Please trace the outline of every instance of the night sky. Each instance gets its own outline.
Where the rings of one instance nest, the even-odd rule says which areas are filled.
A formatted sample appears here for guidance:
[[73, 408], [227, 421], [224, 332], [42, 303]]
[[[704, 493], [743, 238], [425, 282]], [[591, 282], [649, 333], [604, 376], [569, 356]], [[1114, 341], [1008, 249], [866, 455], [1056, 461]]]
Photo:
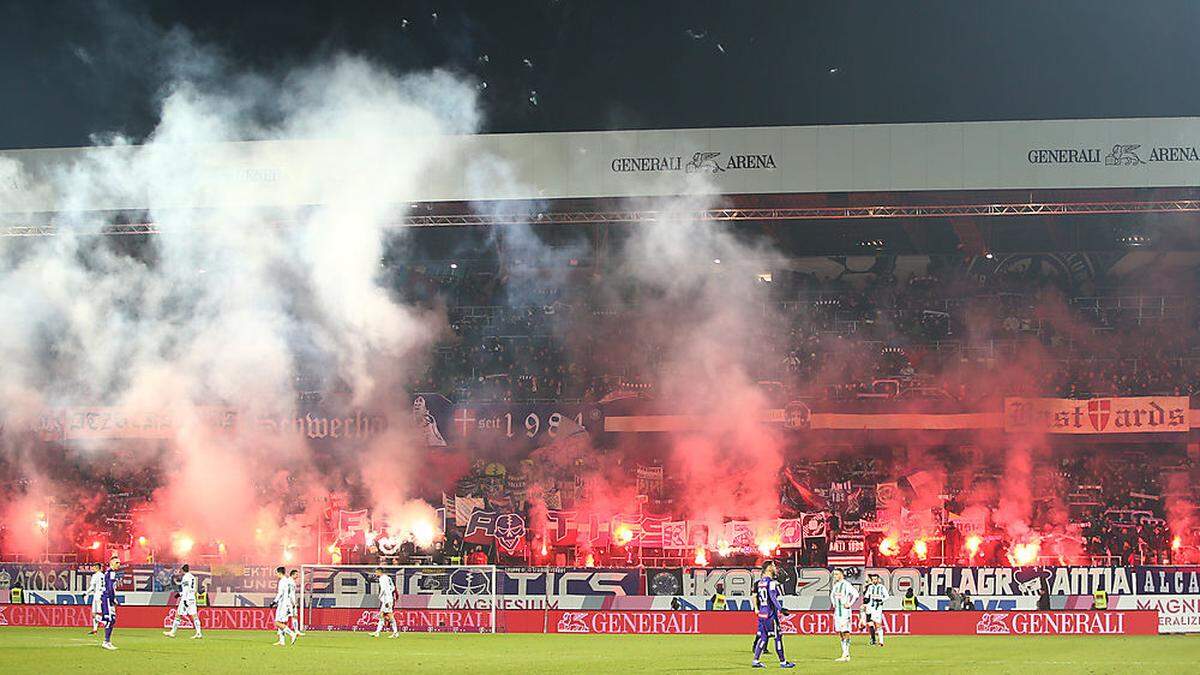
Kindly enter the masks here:
[[343, 51], [365, 56], [398, 72], [444, 67], [482, 82], [486, 132], [635, 128], [1200, 115], [1200, 1], [1056, 0], [881, 2], [784, 0], [711, 2], [555, 0], [273, 2], [268, 0], [114, 1], [0, 0], [0, 148], [83, 145], [91, 134], [115, 131], [141, 138], [153, 127], [157, 93], [168, 78], [162, 54], [181, 27], [200, 43], [214, 46], [241, 67], [271, 74]]

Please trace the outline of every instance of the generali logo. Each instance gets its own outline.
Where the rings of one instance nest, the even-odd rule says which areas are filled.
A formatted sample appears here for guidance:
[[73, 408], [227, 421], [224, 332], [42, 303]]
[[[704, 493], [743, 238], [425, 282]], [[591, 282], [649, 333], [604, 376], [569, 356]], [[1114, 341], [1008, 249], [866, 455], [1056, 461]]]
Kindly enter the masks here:
[[610, 164], [611, 171], [615, 173], [648, 172], [671, 172], [682, 171], [689, 174], [702, 173], [717, 174], [729, 171], [752, 170], [773, 170], [778, 167], [772, 153], [732, 153], [727, 155], [721, 151], [700, 150], [695, 152], [689, 157], [678, 155], [623, 157], [614, 158]]
[[1055, 165], [1088, 164], [1101, 165], [1109, 167], [1136, 167], [1154, 163], [1164, 163], [1195, 162], [1200, 161], [1200, 149], [1193, 145], [1163, 146], [1152, 146], [1145, 150], [1142, 143], [1122, 143], [1100, 147], [1094, 146], [1072, 147], [1034, 148], [1027, 151], [1027, 162], [1036, 165]]
[[578, 612], [564, 612], [557, 625], [557, 632], [562, 633], [590, 633], [590, 628], [587, 622], [587, 614]]
[[1009, 634], [1011, 631], [1007, 622], [1007, 615], [1001, 614], [990, 614], [984, 613], [977, 623], [975, 629], [976, 634]]

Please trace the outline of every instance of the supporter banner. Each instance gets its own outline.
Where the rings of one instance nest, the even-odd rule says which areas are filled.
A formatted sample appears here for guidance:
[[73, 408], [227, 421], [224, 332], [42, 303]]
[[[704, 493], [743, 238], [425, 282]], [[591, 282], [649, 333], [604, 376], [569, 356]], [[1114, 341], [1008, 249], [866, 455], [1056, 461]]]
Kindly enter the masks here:
[[97, 439], [173, 439], [186, 423], [197, 424], [211, 431], [230, 433], [247, 426], [275, 435], [294, 434], [313, 440], [327, 439], [338, 440], [364, 439], [378, 435], [388, 428], [387, 415], [359, 410], [348, 411], [343, 414], [332, 414], [327, 411], [312, 410], [289, 416], [252, 416], [235, 410], [216, 407], [202, 407], [191, 410], [191, 416], [184, 418], [165, 411], [153, 411], [115, 407], [92, 406], [62, 408], [44, 412], [34, 427], [43, 440], [58, 441]]
[[336, 514], [338, 541], [348, 539], [354, 534], [360, 532], [366, 532], [369, 528], [369, 521], [367, 508], [355, 511], [339, 510]]
[[[625, 546], [652, 548], [666, 547], [671, 540], [673, 546], [681, 549], [685, 545], [676, 545], [679, 539], [678, 522], [674, 523], [667, 516], [651, 514], [626, 514], [605, 518], [573, 511], [551, 510], [547, 512], [545, 532], [547, 543], [552, 546], [574, 546], [584, 542], [596, 546], [608, 546], [614, 543]], [[663, 528], [671, 528], [669, 541]]]
[[1189, 399], [1185, 397], [1126, 397], [1122, 398], [1101, 398], [1084, 400], [1048, 398], [1006, 398], [1004, 406], [1004, 429], [1010, 432], [1032, 432], [1070, 434], [1103, 434], [1185, 432], [1189, 431]]
[[710, 540], [704, 523], [671, 520], [666, 516], [647, 514], [618, 515], [606, 521], [571, 511], [549, 510], [544, 535], [549, 546], [575, 546], [583, 540], [597, 546], [606, 546], [612, 543], [641, 548], [688, 549], [698, 545], [713, 546], [723, 543], [733, 549], [755, 550], [757, 536], [774, 537], [780, 548], [799, 548], [807, 538], [825, 538], [828, 528], [825, 513], [805, 513], [794, 519], [781, 519], [764, 523], [745, 521], [732, 521], [724, 524], [720, 542]]
[[[866, 568], [863, 573], [877, 573], [896, 601], [910, 589], [918, 596], [944, 600], [948, 590], [968, 591], [981, 603], [993, 598], [1033, 598], [1045, 586], [1055, 602], [1062, 598], [1089, 597], [1100, 589], [1111, 596], [1200, 596], [1200, 566], [1124, 567], [1051, 566], [1018, 568], [982, 566], [978, 567]], [[720, 583], [728, 597], [749, 597], [760, 570], [754, 567], [621, 568], [538, 568], [506, 568], [497, 571], [497, 594], [519, 596], [665, 596], [712, 596]], [[21, 587], [31, 602], [58, 604], [83, 602], [91, 572], [82, 566], [51, 564], [1, 564], [0, 569], [0, 599], [9, 588]], [[273, 596], [276, 580], [271, 565], [192, 565], [192, 571], [214, 605], [257, 605]], [[469, 595], [481, 592], [479, 573], [459, 568], [408, 569], [397, 582], [399, 592], [411, 595]], [[117, 590], [136, 604], [152, 602], [173, 592], [172, 574], [177, 570], [172, 565], [133, 565], [123, 568]], [[314, 590], [355, 603], [373, 594], [371, 570], [325, 567], [314, 567], [305, 573]], [[826, 598], [833, 580], [829, 569], [780, 565], [779, 580], [787, 596]]]
[[[1153, 593], [1159, 588], [1183, 588], [1177, 593], [1189, 593], [1191, 574], [1200, 568], [1051, 567], [999, 567], [865, 568], [864, 574], [877, 573], [896, 602], [910, 589], [918, 596], [944, 600], [949, 589], [969, 592], [982, 602], [991, 597], [1037, 597], [1044, 583], [1052, 597], [1089, 596], [1100, 589], [1111, 595], [1135, 595], [1143, 585]], [[647, 570], [647, 592], [653, 595], [681, 595], [712, 596], [718, 582], [724, 585], [726, 595], [732, 597], [751, 596], [753, 582], [761, 574], [757, 568], [716, 568], [694, 567], [674, 570]], [[780, 581], [787, 595], [827, 597], [832, 585], [832, 573], [829, 569], [779, 565]], [[655, 579], [666, 574], [675, 574], [679, 581], [671, 586], [665, 582], [656, 583]], [[1171, 579], [1170, 586], [1162, 585], [1167, 577]], [[1163, 570], [1171, 570], [1166, 574], [1158, 574]]]
[[688, 529], [688, 521], [669, 521], [662, 524], [662, 548], [676, 550], [689, 548]]
[[[647, 570], [647, 593], [651, 595], [694, 596], [710, 597], [717, 592], [717, 586], [721, 584], [727, 597], [752, 597], [754, 583], [761, 575], [761, 569], [756, 567], [728, 568], [713, 568], [697, 567], [693, 568], [666, 570]], [[779, 565], [776, 578], [786, 596], [797, 592], [795, 568], [789, 565]]]
[[[85, 564], [74, 565], [46, 563], [40, 564], [27, 564], [9, 563], [0, 565], [0, 589], [19, 587], [27, 591], [56, 591], [82, 594], [86, 592], [92, 572]], [[127, 565], [122, 568], [117, 584], [117, 592], [155, 592], [168, 591], [173, 588], [172, 575], [174, 566], [149, 564]], [[197, 576], [200, 590], [208, 586], [208, 569], [199, 566], [192, 571]]]
[[[641, 569], [539, 568], [509, 568], [496, 571], [496, 593], [501, 596], [553, 598], [607, 598], [643, 595]], [[400, 569], [394, 576], [401, 607], [474, 607], [490, 595], [491, 574], [470, 569], [429, 567]], [[327, 567], [311, 567], [306, 570], [305, 581], [309, 591], [308, 600], [313, 606], [335, 608], [377, 608], [377, 582], [371, 569]]]
[[827, 557], [828, 564], [832, 566], [863, 566], [866, 561], [866, 551], [864, 535], [839, 534], [830, 544]]
[[[944, 431], [999, 428], [1002, 424], [1001, 415], [996, 412], [968, 413], [829, 413], [812, 413], [803, 429], [847, 431], [868, 430], [939, 430]], [[636, 433], [704, 431], [708, 422], [699, 416], [660, 414], [634, 414], [630, 415], [606, 415], [603, 420], [604, 431], [618, 433]], [[761, 419], [763, 423], [786, 423], [789, 418], [784, 409], [764, 409]]]
[[421, 393], [414, 397], [413, 413], [422, 429], [426, 430], [426, 440], [430, 446], [453, 445], [457, 446], [530, 445], [544, 444], [558, 438], [562, 429], [600, 431], [603, 426], [603, 414], [600, 407], [594, 404], [453, 404], [438, 393]]
[[1135, 592], [1140, 595], [1200, 595], [1200, 566], [1191, 566], [1187, 567], [1144, 567], [1136, 568], [1136, 587]]
[[476, 543], [493, 543], [507, 554], [513, 555], [525, 539], [527, 532], [526, 524], [523, 515], [514, 512], [502, 513], [491, 510], [475, 510], [471, 515], [463, 536], [465, 541]]

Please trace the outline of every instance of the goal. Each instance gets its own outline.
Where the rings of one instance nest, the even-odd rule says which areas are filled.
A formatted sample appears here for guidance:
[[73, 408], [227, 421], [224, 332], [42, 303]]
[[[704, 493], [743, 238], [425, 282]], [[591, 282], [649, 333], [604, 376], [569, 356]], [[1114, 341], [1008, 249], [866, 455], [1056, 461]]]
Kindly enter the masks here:
[[398, 629], [407, 632], [496, 632], [497, 568], [489, 565], [424, 566], [329, 565], [301, 565], [299, 620], [304, 630], [375, 630], [380, 615], [379, 584], [374, 571], [379, 568], [395, 582], [396, 592], [394, 611]]

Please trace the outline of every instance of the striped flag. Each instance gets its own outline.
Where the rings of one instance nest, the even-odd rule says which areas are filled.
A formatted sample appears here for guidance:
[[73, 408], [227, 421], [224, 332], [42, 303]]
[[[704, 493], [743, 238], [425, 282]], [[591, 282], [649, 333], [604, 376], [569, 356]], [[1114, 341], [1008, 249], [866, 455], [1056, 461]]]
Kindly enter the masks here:
[[827, 559], [827, 564], [834, 567], [845, 566], [853, 566], [860, 567], [866, 565], [865, 538], [861, 535], [850, 535], [840, 534], [830, 544]]

